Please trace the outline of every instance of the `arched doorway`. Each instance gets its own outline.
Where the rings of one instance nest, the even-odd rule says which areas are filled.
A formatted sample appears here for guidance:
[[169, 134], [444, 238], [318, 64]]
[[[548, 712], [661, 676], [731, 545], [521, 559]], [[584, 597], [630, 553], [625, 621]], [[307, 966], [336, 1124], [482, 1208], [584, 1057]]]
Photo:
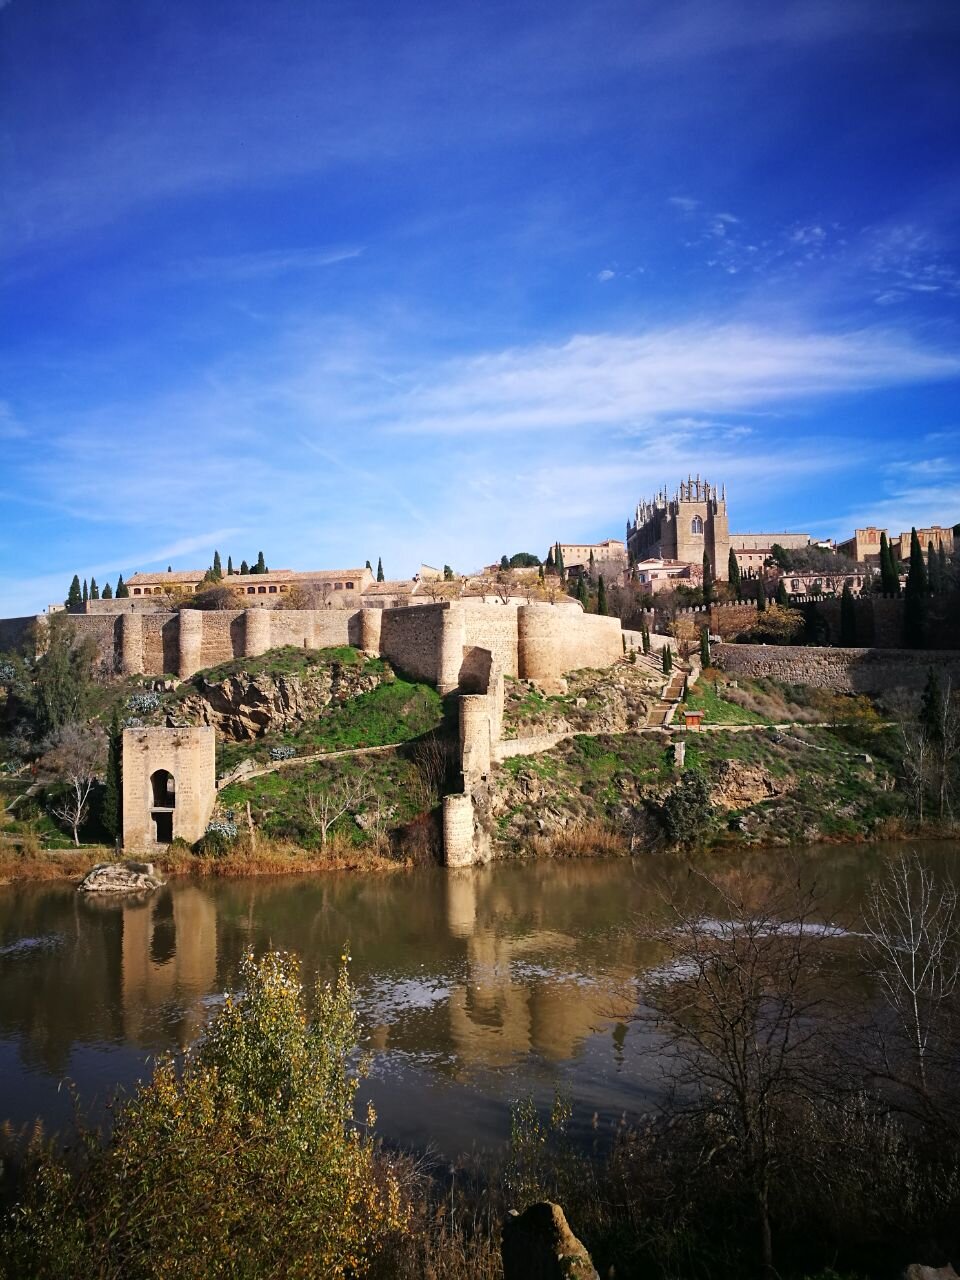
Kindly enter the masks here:
[[172, 774], [164, 769], [158, 769], [151, 775], [152, 803], [152, 808], [171, 809], [175, 807], [175, 781]]

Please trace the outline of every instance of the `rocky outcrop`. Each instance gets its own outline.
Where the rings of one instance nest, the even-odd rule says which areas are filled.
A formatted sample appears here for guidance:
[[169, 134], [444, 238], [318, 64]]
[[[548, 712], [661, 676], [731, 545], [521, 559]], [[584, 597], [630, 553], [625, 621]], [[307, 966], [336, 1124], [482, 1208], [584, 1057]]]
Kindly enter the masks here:
[[711, 801], [717, 808], [727, 811], [748, 808], [786, 792], [791, 788], [791, 779], [776, 777], [761, 766], [748, 764], [740, 761], [726, 760], [715, 765], [711, 775]]
[[163, 886], [164, 881], [155, 875], [153, 863], [127, 861], [123, 863], [101, 863], [92, 868], [78, 885], [78, 891], [88, 893], [141, 893], [150, 892]]
[[545, 1201], [530, 1206], [521, 1214], [511, 1213], [503, 1228], [501, 1248], [504, 1280], [599, 1280], [588, 1251], [571, 1230], [561, 1206]]
[[960, 1280], [952, 1265], [948, 1264], [942, 1267], [931, 1267], [918, 1264], [911, 1264], [903, 1274], [903, 1280]]
[[533, 681], [508, 681], [505, 694], [503, 737], [510, 739], [545, 733], [564, 733], [617, 734], [631, 731], [644, 725], [649, 707], [658, 695], [659, 687], [646, 666], [624, 662], [604, 671], [583, 670], [570, 673], [566, 680], [567, 689], [563, 696], [542, 698]]
[[370, 691], [394, 678], [390, 670], [370, 669], [363, 663], [350, 664], [335, 662], [297, 675], [236, 673], [217, 683], [199, 678], [195, 691], [184, 698], [168, 721], [172, 725], [200, 724], [212, 726], [225, 737], [237, 741], [250, 741], [268, 733], [281, 732], [317, 718], [326, 708]]

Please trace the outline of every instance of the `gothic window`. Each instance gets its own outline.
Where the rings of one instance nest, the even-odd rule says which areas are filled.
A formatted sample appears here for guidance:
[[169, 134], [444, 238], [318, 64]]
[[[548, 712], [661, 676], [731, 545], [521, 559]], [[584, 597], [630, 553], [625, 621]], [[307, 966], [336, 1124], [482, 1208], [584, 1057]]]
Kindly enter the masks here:
[[693, 517], [691, 524], [691, 532], [696, 535], [703, 535], [703, 519], [698, 515]]

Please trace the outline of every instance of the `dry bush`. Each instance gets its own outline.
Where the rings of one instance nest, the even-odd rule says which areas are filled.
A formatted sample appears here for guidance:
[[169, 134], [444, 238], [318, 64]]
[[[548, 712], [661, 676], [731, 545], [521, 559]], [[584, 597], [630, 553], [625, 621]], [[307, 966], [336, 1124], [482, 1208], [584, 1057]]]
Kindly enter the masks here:
[[587, 821], [549, 835], [534, 836], [531, 847], [536, 857], [583, 857], [626, 856], [629, 852], [628, 842], [624, 836], [599, 821]]

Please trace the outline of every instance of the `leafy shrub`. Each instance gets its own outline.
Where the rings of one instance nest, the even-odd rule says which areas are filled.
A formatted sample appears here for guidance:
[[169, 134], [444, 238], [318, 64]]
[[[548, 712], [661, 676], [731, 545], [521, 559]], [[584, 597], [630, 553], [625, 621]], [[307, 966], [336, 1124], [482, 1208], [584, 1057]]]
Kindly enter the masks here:
[[158, 710], [161, 704], [160, 696], [156, 692], [148, 691], [133, 693], [127, 700], [128, 709], [136, 714], [148, 713]]
[[668, 838], [677, 845], [688, 846], [697, 843], [707, 831], [712, 815], [709, 784], [701, 772], [692, 769], [685, 772], [677, 784], [664, 799], [661, 809], [661, 815]]
[[237, 835], [237, 827], [235, 823], [223, 820], [217, 820], [210, 823], [205, 833], [195, 845], [195, 850], [198, 855], [204, 857], [222, 857], [229, 853]]
[[364, 1274], [386, 1238], [406, 1225], [397, 1178], [353, 1122], [353, 1103], [359, 1075], [353, 1066], [358, 1030], [345, 966], [334, 983], [317, 988], [314, 1019], [309, 1021], [297, 961], [281, 953], [269, 953], [257, 962], [249, 952], [240, 966], [240, 992], [226, 995], [224, 1004], [179, 1069], [170, 1057], [158, 1061], [152, 1078], [119, 1113], [109, 1146], [87, 1134], [84, 1159], [78, 1164], [50, 1149], [39, 1157], [24, 1200], [0, 1245], [1, 1265], [10, 1276], [76, 1277], [219, 1276], [337, 1278]]

